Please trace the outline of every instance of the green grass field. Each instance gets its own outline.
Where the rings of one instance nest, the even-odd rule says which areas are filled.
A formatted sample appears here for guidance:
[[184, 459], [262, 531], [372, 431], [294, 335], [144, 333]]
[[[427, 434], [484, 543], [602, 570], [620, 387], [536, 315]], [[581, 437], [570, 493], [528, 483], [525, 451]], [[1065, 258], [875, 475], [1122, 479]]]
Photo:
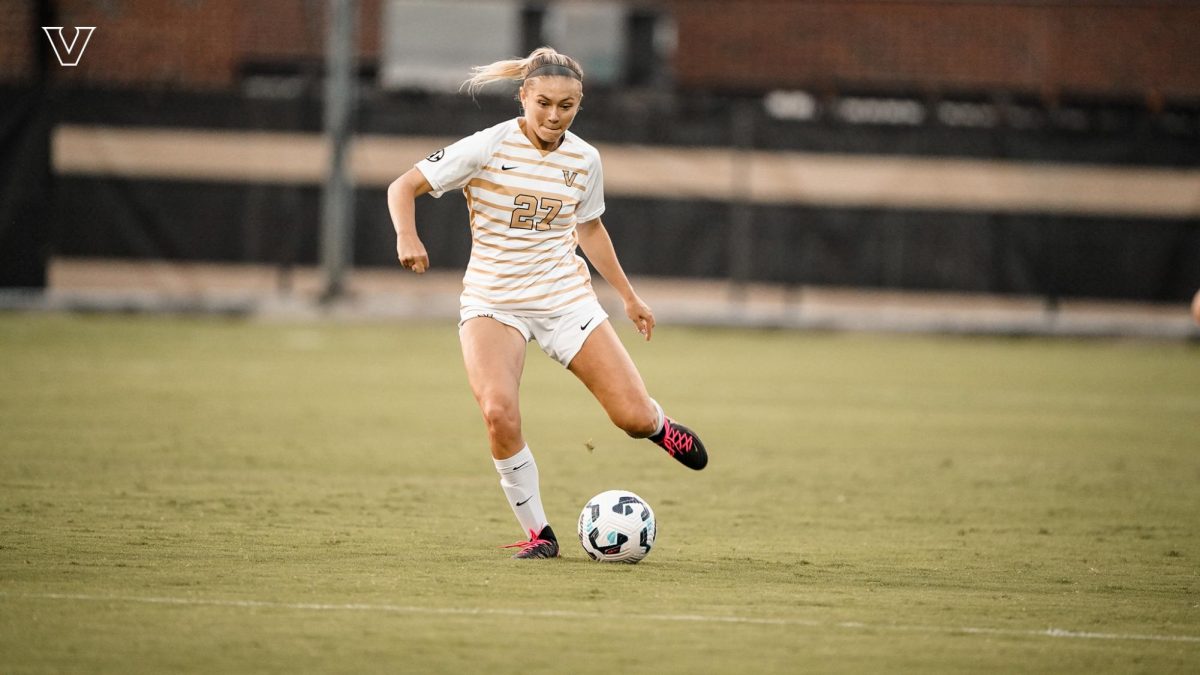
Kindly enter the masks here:
[[[285, 325], [228, 320], [6, 314], [0, 325], [0, 672], [538, 672], [605, 673], [792, 672], [1197, 672], [1200, 653], [1200, 348], [1178, 343], [915, 337], [659, 328], [652, 343], [628, 342], [653, 394], [675, 415], [704, 434], [713, 459], [704, 473], [686, 471], [649, 443], [624, 438], [571, 375], [532, 348], [522, 391], [525, 429], [540, 466], [546, 507], [566, 546], [561, 560], [517, 562], [498, 546], [520, 538], [489, 459], [482, 424], [466, 384], [453, 324]], [[587, 497], [610, 487], [635, 490], [654, 505], [660, 525], [657, 547], [637, 566], [593, 564], [573, 540], [574, 522]]]

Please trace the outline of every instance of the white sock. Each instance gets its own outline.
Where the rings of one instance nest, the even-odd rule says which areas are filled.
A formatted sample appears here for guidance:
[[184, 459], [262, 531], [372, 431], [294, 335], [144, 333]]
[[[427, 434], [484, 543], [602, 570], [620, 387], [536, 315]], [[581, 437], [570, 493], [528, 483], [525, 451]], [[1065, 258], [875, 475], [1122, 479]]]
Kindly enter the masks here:
[[531, 451], [527, 444], [520, 452], [507, 459], [493, 459], [496, 469], [500, 476], [500, 484], [516, 517], [526, 536], [538, 534], [548, 523], [540, 497], [538, 469]]
[[657, 419], [654, 433], [651, 434], [651, 437], [657, 436], [662, 431], [665, 424], [665, 414], [663, 409], [657, 401], [651, 398], [651, 401], [657, 412]]

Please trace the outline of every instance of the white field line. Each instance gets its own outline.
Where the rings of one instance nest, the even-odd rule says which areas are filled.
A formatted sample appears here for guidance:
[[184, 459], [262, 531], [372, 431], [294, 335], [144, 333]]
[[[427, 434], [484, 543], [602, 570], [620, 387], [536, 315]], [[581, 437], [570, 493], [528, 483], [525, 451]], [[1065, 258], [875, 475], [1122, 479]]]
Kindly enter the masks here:
[[818, 627], [829, 627], [848, 630], [902, 632], [932, 634], [960, 634], [989, 636], [1128, 641], [1178, 642], [1200, 644], [1200, 636], [1115, 633], [1048, 628], [1039, 630], [978, 627], [889, 624], [873, 624], [857, 622], [826, 622], [796, 618], [772, 618], [692, 614], [613, 614], [560, 610], [533, 610], [510, 608], [434, 607], [379, 604], [298, 603], [249, 600], [140, 596], [110, 596], [79, 594], [17, 594], [0, 592], [1, 598], [195, 606], [277, 609], [309, 611], [339, 611], [442, 616], [505, 616], [512, 617], [593, 620], [630, 619], [650, 621]]

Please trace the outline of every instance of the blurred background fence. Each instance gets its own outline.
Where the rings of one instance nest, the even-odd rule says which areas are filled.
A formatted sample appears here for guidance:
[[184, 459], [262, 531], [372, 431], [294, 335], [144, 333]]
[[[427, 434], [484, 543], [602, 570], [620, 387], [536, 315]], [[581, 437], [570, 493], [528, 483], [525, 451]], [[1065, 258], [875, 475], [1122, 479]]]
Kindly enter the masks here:
[[[511, 90], [499, 87], [473, 99], [456, 91], [471, 66], [549, 45], [581, 58], [587, 75], [585, 107], [572, 129], [600, 148], [605, 162], [609, 228], [627, 272], [637, 275], [759, 283], [1037, 296], [1052, 306], [1064, 297], [1183, 302], [1200, 286], [1200, 8], [1194, 2], [1141, 0], [739, 0], [540, 2], [509, 0], [359, 0], [353, 75], [357, 90], [349, 171], [354, 182], [352, 263], [357, 269], [394, 267], [394, 236], [384, 200], [387, 184], [432, 150], [519, 112]], [[0, 287], [44, 288], [56, 261], [87, 259], [266, 264], [286, 293], [292, 270], [319, 263], [322, 195], [331, 149], [323, 128], [329, 0], [6, 0], [0, 23]], [[421, 234], [439, 269], [464, 268], [471, 245], [461, 198], [419, 199]], [[42, 26], [96, 26], [76, 67], [61, 66]]]

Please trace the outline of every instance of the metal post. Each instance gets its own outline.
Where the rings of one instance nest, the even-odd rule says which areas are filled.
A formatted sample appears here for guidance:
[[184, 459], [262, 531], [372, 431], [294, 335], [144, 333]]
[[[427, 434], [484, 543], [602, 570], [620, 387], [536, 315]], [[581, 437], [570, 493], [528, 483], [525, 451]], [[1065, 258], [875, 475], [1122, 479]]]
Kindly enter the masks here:
[[750, 195], [751, 186], [750, 159], [753, 149], [755, 117], [754, 105], [746, 101], [739, 101], [734, 104], [732, 115], [732, 140], [734, 148], [732, 154], [732, 194], [730, 198], [729, 259], [729, 269], [732, 299], [738, 303], [746, 301], [747, 288], [754, 264], [754, 218]]
[[322, 300], [328, 302], [341, 297], [345, 291], [345, 275], [351, 262], [354, 225], [353, 182], [347, 166], [350, 148], [355, 104], [355, 68], [358, 0], [329, 0], [329, 7], [326, 40], [326, 75], [324, 113], [324, 134], [330, 144], [331, 158], [322, 196], [321, 258], [325, 281]]

